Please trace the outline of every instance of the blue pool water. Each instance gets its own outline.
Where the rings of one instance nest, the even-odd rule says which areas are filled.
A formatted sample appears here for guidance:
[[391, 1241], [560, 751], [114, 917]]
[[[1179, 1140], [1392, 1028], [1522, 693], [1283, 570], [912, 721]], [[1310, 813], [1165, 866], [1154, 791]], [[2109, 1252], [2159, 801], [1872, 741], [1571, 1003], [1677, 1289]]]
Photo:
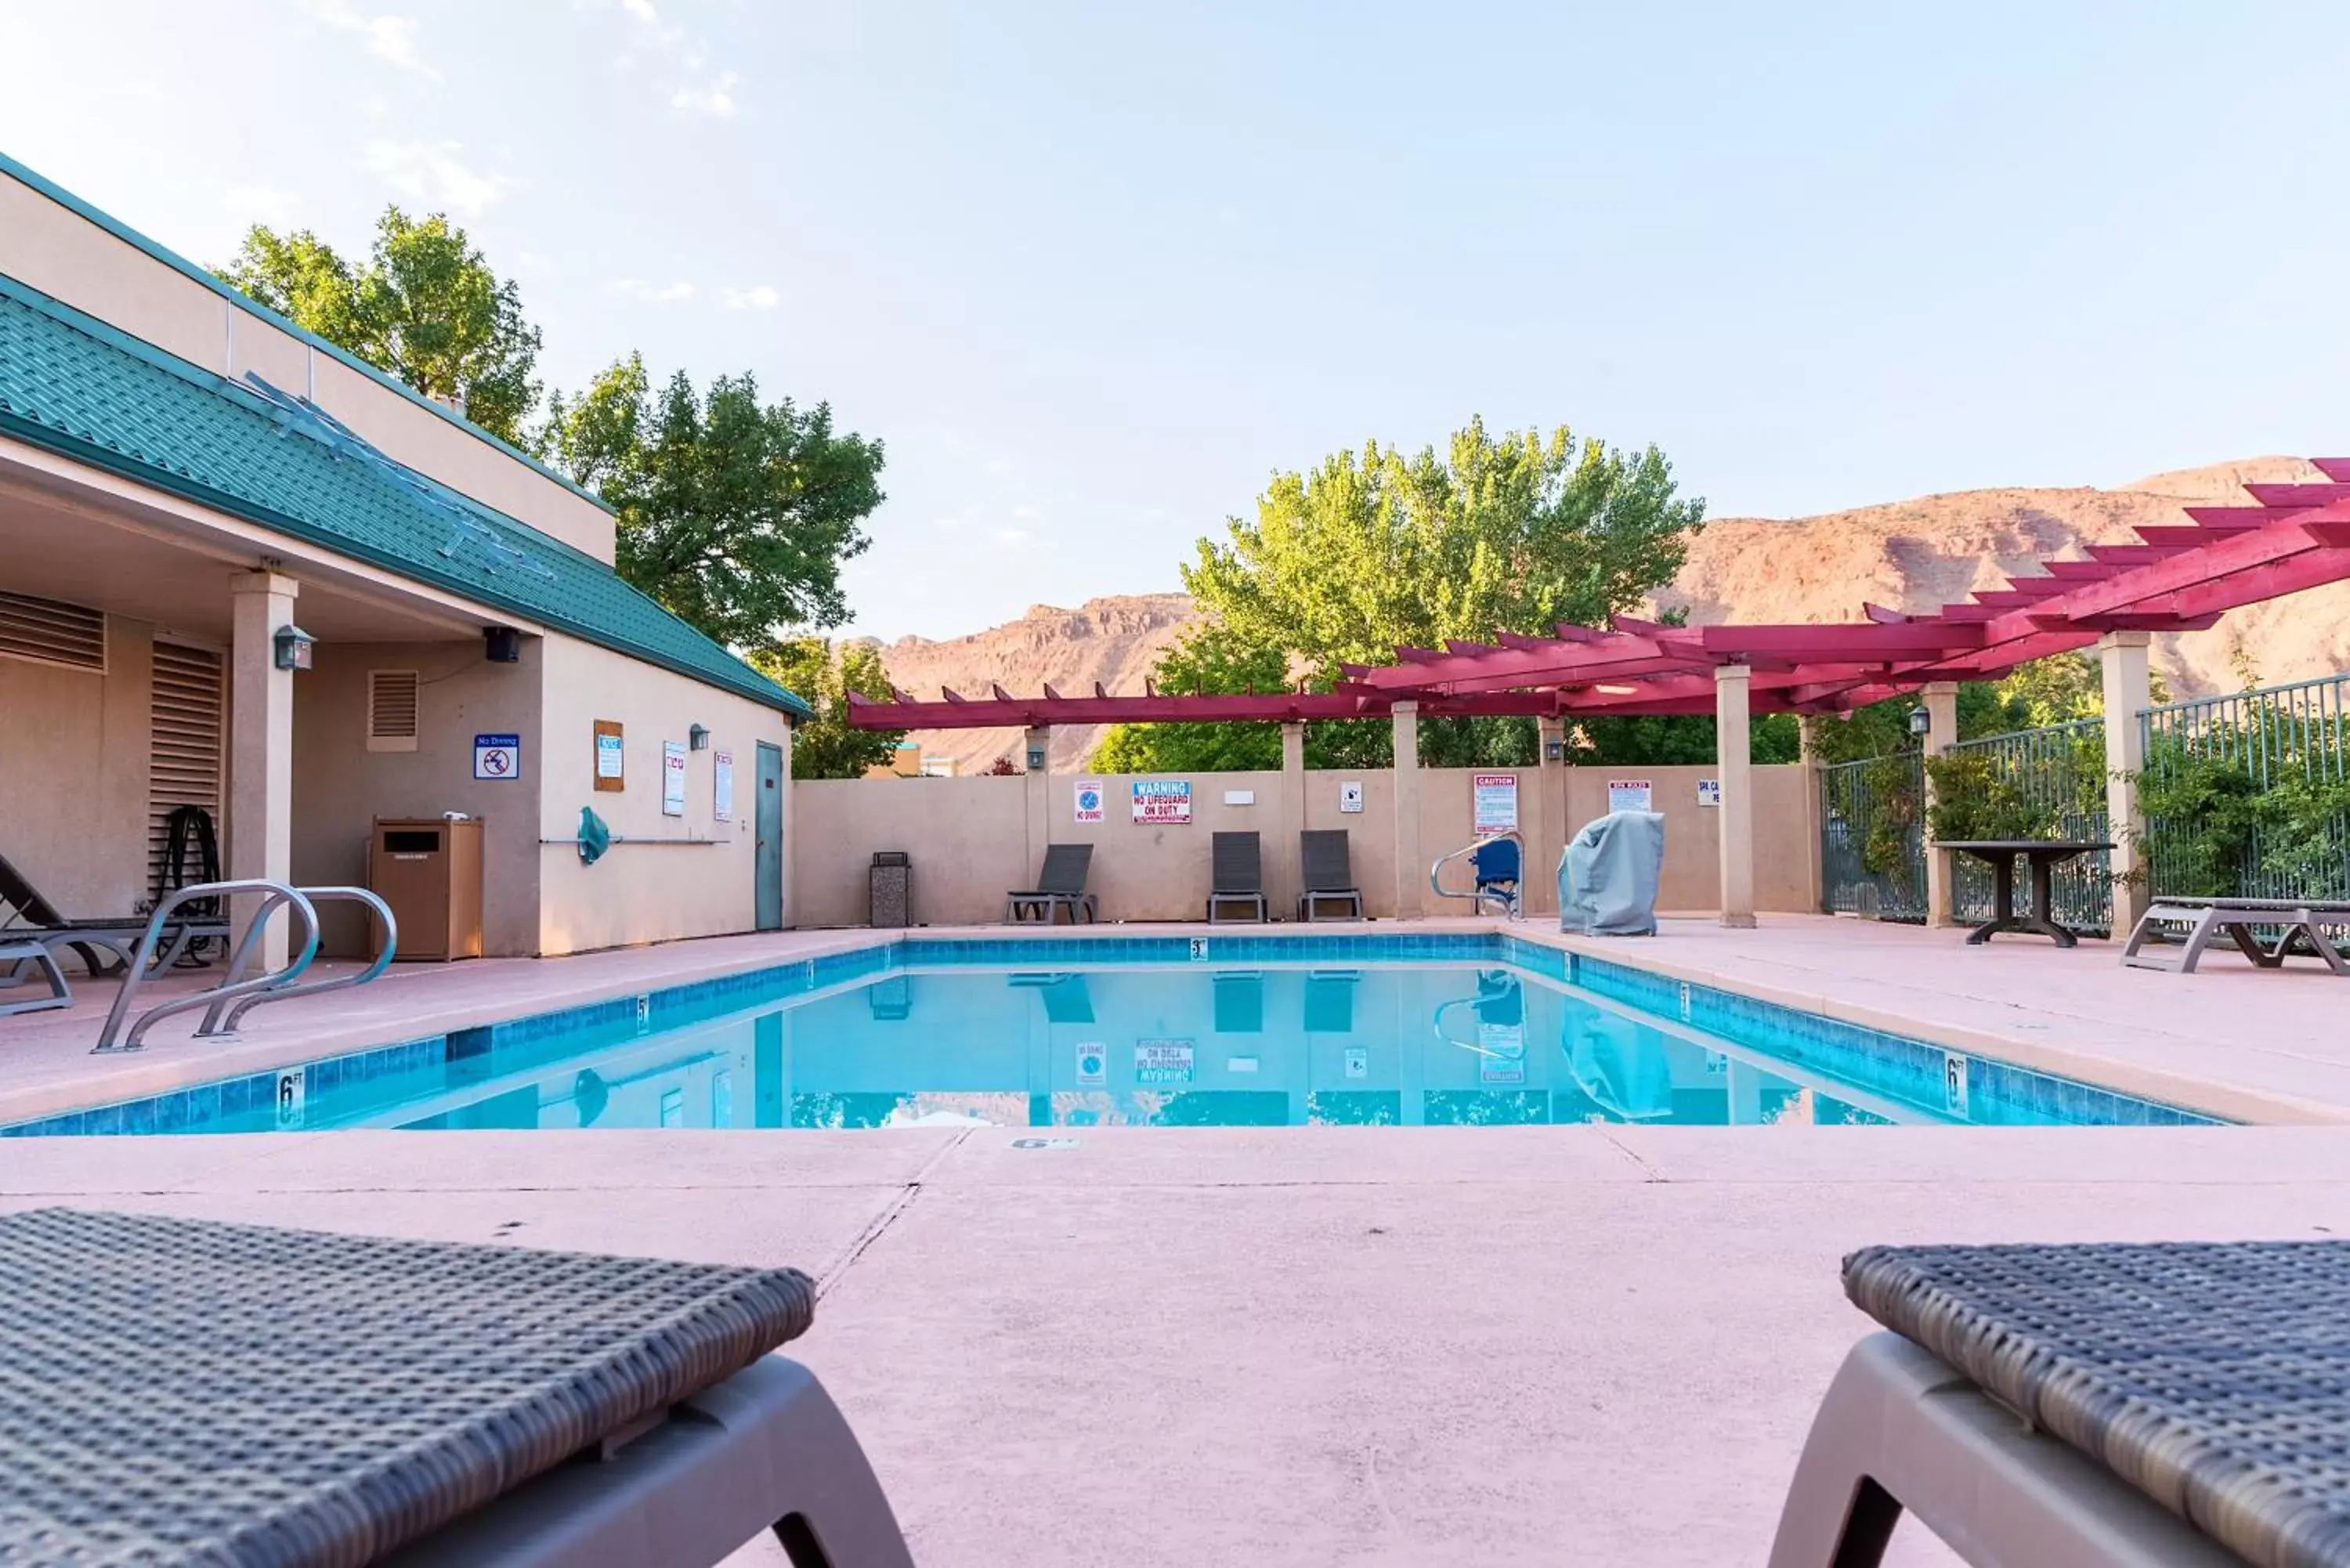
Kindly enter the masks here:
[[1403, 938], [1159, 938], [894, 942], [677, 990], [449, 1034], [9, 1127], [0, 1133], [167, 1133], [360, 1127], [406, 1128], [853, 1128], [970, 1123], [1044, 1128], [1128, 1126], [1918, 1123], [2031, 1125], [2185, 1124], [2210, 1117], [2012, 1066], [1506, 937], [1468, 933]]

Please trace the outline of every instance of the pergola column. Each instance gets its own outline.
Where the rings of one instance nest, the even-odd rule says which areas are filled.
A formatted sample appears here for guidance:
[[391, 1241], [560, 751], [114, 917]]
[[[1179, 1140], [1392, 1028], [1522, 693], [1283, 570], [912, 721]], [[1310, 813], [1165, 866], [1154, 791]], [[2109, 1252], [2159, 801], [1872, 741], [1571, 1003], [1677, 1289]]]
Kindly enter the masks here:
[[[276, 631], [292, 624], [298, 582], [270, 571], [237, 574], [229, 580], [232, 596], [227, 876], [232, 879], [269, 878], [285, 884], [291, 878], [291, 801], [294, 732], [294, 671], [276, 670], [274, 649]], [[269, 919], [255, 961], [272, 969], [284, 967], [289, 953], [290, 917], [282, 910]], [[248, 898], [236, 900], [239, 919], [249, 919], [259, 899]]]
[[1422, 911], [1421, 889], [1427, 870], [1421, 857], [1419, 829], [1418, 714], [1417, 701], [1396, 701], [1391, 708], [1393, 747], [1392, 785], [1394, 819], [1396, 918], [1413, 918]]
[[1052, 731], [1050, 726], [1032, 726], [1025, 731], [1024, 741], [1024, 804], [1027, 832], [1028, 862], [1032, 867], [1040, 867], [1047, 846], [1051, 842], [1051, 792], [1050, 753]]
[[1742, 664], [1723, 664], [1714, 670], [1717, 729], [1717, 768], [1722, 797], [1719, 810], [1720, 921], [1725, 928], [1750, 929], [1756, 925], [1753, 906], [1754, 869], [1751, 742], [1751, 670]]
[[1555, 911], [1556, 903], [1555, 868], [1567, 841], [1567, 793], [1566, 722], [1563, 716], [1542, 716], [1538, 725], [1538, 773], [1524, 872], [1528, 910]]
[[2105, 723], [2108, 836], [2114, 843], [2111, 858], [2114, 934], [2117, 939], [2135, 928], [2151, 898], [2150, 868], [2145, 838], [2146, 825], [2139, 799], [2139, 784], [2146, 759], [2140, 713], [2152, 706], [2149, 632], [2125, 630], [2106, 632], [2098, 643]]
[[1300, 721], [1291, 721], [1282, 723], [1282, 780], [1277, 838], [1272, 859], [1274, 873], [1271, 880], [1274, 910], [1295, 907], [1295, 898], [1302, 886], [1300, 836], [1305, 827], [1307, 805], [1305, 758], [1305, 724]]
[[[1930, 830], [1930, 815], [1938, 795], [1929, 772], [1925, 776], [1920, 805], [1923, 818], [1920, 828], [1925, 851], [1927, 924], [1934, 929], [1951, 926], [1956, 914], [1953, 895], [1954, 853], [1938, 848]], [[1942, 755], [1950, 750], [1957, 741], [1957, 682], [1939, 681], [1926, 684], [1919, 692], [1930, 723], [1922, 743], [1923, 754], [1929, 758]]]

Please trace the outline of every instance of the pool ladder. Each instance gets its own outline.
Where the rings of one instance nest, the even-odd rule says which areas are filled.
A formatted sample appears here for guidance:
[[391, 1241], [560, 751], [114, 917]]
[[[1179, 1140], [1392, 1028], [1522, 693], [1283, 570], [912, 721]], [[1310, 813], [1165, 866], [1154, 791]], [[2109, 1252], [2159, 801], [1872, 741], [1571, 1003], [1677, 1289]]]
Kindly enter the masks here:
[[[146, 1032], [161, 1019], [201, 1007], [206, 1012], [194, 1034], [200, 1039], [234, 1038], [243, 1015], [262, 1003], [359, 986], [379, 978], [396, 952], [397, 923], [390, 907], [371, 889], [341, 886], [298, 888], [265, 877], [192, 885], [172, 892], [157, 902], [92, 1054], [129, 1053], [141, 1049]], [[151, 1006], [123, 1033], [137, 992], [150, 974], [170, 914], [184, 903], [236, 895], [259, 895], [260, 899], [218, 985]], [[320, 936], [315, 901], [340, 898], [363, 903], [382, 922], [384, 938], [380, 951], [366, 969], [323, 980], [301, 981], [317, 954]], [[300, 929], [300, 942], [284, 968], [248, 978], [244, 973], [258, 950], [268, 920], [282, 905]]]
[[[1430, 880], [1431, 890], [1440, 898], [1470, 900], [1474, 913], [1482, 913], [1489, 902], [1498, 907], [1501, 913], [1512, 920], [1523, 919], [1523, 875], [1527, 854], [1523, 835], [1513, 829], [1485, 835], [1461, 848], [1439, 857], [1430, 867]], [[1473, 888], [1471, 891], [1445, 887], [1441, 878], [1445, 867], [1452, 862], [1472, 857], [1490, 845], [1507, 840], [1517, 846], [1521, 876], [1507, 891], [1494, 888]]]

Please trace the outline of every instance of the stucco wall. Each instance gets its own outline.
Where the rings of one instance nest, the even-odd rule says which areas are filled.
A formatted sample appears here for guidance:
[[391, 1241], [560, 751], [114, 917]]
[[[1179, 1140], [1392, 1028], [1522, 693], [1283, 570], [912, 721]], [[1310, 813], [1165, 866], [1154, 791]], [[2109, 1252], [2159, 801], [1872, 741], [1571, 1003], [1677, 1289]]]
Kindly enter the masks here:
[[[755, 925], [756, 742], [782, 748], [785, 769], [785, 920], [792, 922], [794, 805], [788, 780], [790, 731], [782, 712], [572, 639], [549, 635], [540, 645], [544, 679], [540, 753], [540, 838], [557, 841], [540, 846], [541, 951], [548, 955], [679, 938], [746, 931]], [[686, 813], [678, 818], [661, 815], [662, 742], [687, 742], [694, 722], [712, 732], [709, 749], [687, 753]], [[594, 790], [594, 722], [601, 719], [623, 725], [626, 788], [617, 793]], [[582, 806], [593, 807], [619, 841], [593, 867], [582, 866], [574, 847]], [[734, 815], [723, 824], [713, 817], [714, 758], [723, 751], [734, 759]]]
[[130, 914], [147, 898], [146, 834], [152, 628], [142, 623], [109, 616], [106, 624], [108, 670], [103, 673], [0, 656], [0, 828], [1, 853], [68, 918], [116, 918]]
[[1026, 843], [1024, 779], [977, 775], [956, 778], [901, 778], [797, 782], [791, 788], [794, 816], [794, 924], [813, 927], [862, 925], [867, 921], [869, 857], [877, 850], [904, 850], [912, 859], [912, 918], [920, 924], [955, 924], [1000, 919], [1005, 891], [1033, 886], [1039, 865], [1030, 858]]
[[[915, 919], [931, 925], [1000, 921], [1005, 890], [1032, 886], [1042, 851], [1030, 844], [1025, 778], [811, 781], [794, 786], [800, 827], [795, 860], [801, 896], [795, 924], [861, 924], [866, 917], [866, 868], [874, 849], [904, 849], [914, 857]], [[1280, 853], [1284, 774], [1266, 772], [1192, 775], [1193, 821], [1188, 826], [1143, 826], [1131, 821], [1131, 775], [1099, 775], [1107, 798], [1103, 823], [1074, 821], [1075, 776], [1051, 777], [1047, 825], [1050, 841], [1096, 844], [1089, 883], [1106, 920], [1193, 919], [1202, 915], [1214, 831], [1255, 829], [1262, 836], [1268, 893], [1276, 917], [1295, 912], [1295, 860]], [[1668, 822], [1662, 909], [1705, 911], [1718, 905], [1718, 812], [1696, 805], [1696, 781], [1713, 773], [1700, 766], [1632, 770], [1564, 769], [1567, 833], [1606, 812], [1609, 776], [1646, 777]], [[1395, 777], [1389, 770], [1313, 771], [1304, 774], [1305, 828], [1348, 830], [1352, 867], [1372, 917], [1396, 914]], [[1790, 766], [1756, 768], [1756, 898], [1760, 909], [1798, 913], [1818, 906], [1805, 770]], [[1422, 769], [1418, 772], [1419, 850], [1412, 887], [1425, 889], [1427, 863], [1471, 841], [1473, 769]], [[1560, 847], [1540, 826], [1541, 770], [1514, 769], [1520, 779], [1520, 826], [1528, 836], [1533, 910], [1555, 909], [1551, 883]], [[1461, 913], [1467, 904], [1421, 897], [1406, 913]], [[1340, 813], [1340, 784], [1363, 784], [1364, 811]], [[1253, 805], [1225, 805], [1226, 791], [1253, 792]], [[1447, 878], [1466, 885], [1465, 870]]]
[[[292, 873], [298, 884], [365, 886], [369, 838], [376, 817], [437, 817], [452, 810], [484, 819], [484, 939], [488, 956], [525, 956], [536, 952], [539, 935], [539, 818], [542, 644], [525, 638], [518, 664], [490, 663], [478, 643], [321, 644], [314, 649], [315, 668], [295, 680]], [[369, 671], [409, 669], [419, 672], [417, 750], [371, 753], [366, 749]], [[523, 769], [519, 779], [492, 782], [473, 779], [473, 737], [481, 732], [521, 735]], [[365, 917], [356, 906], [337, 902], [320, 906], [324, 950], [332, 956], [352, 956], [366, 950]]]
[[609, 565], [615, 555], [614, 519], [598, 506], [483, 439], [351, 369], [0, 171], [0, 272], [204, 369], [237, 379], [250, 368], [286, 391], [307, 395], [392, 457]]

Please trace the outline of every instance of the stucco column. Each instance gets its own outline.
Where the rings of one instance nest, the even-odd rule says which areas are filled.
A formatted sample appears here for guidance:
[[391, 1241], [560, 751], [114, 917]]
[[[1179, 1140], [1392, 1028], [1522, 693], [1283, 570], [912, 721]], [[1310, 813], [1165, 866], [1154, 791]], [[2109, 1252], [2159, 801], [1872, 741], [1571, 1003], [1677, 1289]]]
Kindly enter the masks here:
[[[1023, 760], [1024, 784], [1024, 810], [1027, 831], [1028, 861], [1032, 868], [1041, 868], [1046, 847], [1051, 842], [1050, 726], [1035, 726], [1026, 730], [1024, 738]], [[1041, 754], [1042, 766], [1028, 765]]]
[[2151, 899], [2150, 867], [2145, 838], [2146, 825], [2139, 802], [2139, 776], [2145, 765], [2144, 733], [2139, 715], [2152, 705], [2149, 650], [2150, 634], [2144, 631], [2106, 632], [2098, 645], [2102, 680], [2107, 782], [2108, 836], [2115, 845], [2111, 857], [2114, 934], [2117, 939], [2134, 929]]
[[1818, 714], [1806, 714], [1799, 719], [1799, 761], [1804, 772], [1808, 905], [1823, 913], [1831, 913], [1827, 906], [1824, 858], [1824, 817], [1825, 763], [1820, 745], [1820, 725], [1825, 721]]
[[1305, 727], [1303, 722], [1292, 721], [1282, 724], [1282, 780], [1279, 810], [1276, 816], [1277, 836], [1271, 858], [1273, 872], [1269, 892], [1274, 918], [1283, 918], [1283, 910], [1294, 910], [1302, 881], [1300, 836], [1305, 826], [1307, 802], [1305, 761]]
[[1743, 665], [1721, 665], [1715, 669], [1717, 701], [1717, 765], [1722, 796], [1719, 811], [1720, 922], [1726, 927], [1748, 929], [1755, 925], [1753, 904], [1754, 871], [1751, 719], [1751, 670]]
[[1527, 864], [1524, 869], [1526, 909], [1535, 912], [1556, 912], [1556, 867], [1565, 846], [1567, 833], [1567, 797], [1566, 723], [1563, 716], [1542, 717], [1538, 724], [1538, 767], [1533, 812], [1528, 824]]
[[[275, 669], [274, 639], [279, 628], [292, 624], [299, 584], [287, 576], [258, 570], [231, 577], [233, 639], [231, 659], [227, 876], [232, 879], [269, 878], [286, 883], [291, 877], [291, 796], [294, 732], [294, 672]], [[288, 958], [290, 917], [281, 911], [270, 919], [256, 961], [271, 968], [282, 967]], [[258, 899], [238, 899], [238, 919], [248, 918]]]
[[1396, 918], [1408, 919], [1422, 911], [1421, 893], [1427, 871], [1420, 851], [1419, 789], [1419, 755], [1416, 701], [1399, 701], [1391, 709], [1393, 744], [1392, 792], [1393, 795], [1396, 895]]
[[[1930, 828], [1930, 814], [1937, 796], [1930, 773], [1926, 774], [1919, 809], [1924, 815], [1920, 829], [1925, 851], [1927, 924], [1933, 928], [1945, 928], [1954, 923], [1953, 890], [1954, 855], [1935, 846]], [[1957, 741], [1957, 683], [1951, 680], [1928, 683], [1919, 692], [1930, 722], [1921, 747], [1925, 757], [1939, 756], [1949, 752]]]

